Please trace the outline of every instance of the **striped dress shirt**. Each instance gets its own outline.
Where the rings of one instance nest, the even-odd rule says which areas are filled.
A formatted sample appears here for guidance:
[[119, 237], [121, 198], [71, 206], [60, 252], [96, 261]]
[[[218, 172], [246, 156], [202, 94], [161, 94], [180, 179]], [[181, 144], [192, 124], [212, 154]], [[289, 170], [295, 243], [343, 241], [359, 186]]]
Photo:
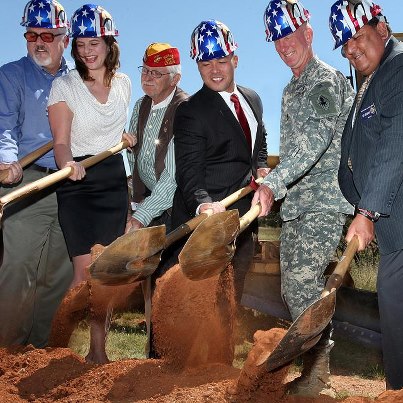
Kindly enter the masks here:
[[[173, 140], [169, 143], [165, 160], [165, 168], [157, 182], [155, 174], [155, 151], [158, 146], [158, 136], [166, 110], [174, 95], [174, 90], [165, 100], [158, 104], [152, 106], [144, 131], [142, 147], [138, 155], [137, 162], [134, 154], [128, 154], [128, 159], [131, 173], [136, 164], [141, 179], [146, 187], [151, 191], [151, 195], [145, 198], [142, 202], [135, 205], [134, 210], [133, 217], [139, 221], [145, 226], [148, 226], [153, 219], [158, 217], [166, 210], [172, 207], [173, 197], [176, 189], [175, 174], [175, 166], [174, 145]], [[136, 134], [140, 106], [142, 98], [136, 102], [134, 107], [130, 122], [129, 131]]]

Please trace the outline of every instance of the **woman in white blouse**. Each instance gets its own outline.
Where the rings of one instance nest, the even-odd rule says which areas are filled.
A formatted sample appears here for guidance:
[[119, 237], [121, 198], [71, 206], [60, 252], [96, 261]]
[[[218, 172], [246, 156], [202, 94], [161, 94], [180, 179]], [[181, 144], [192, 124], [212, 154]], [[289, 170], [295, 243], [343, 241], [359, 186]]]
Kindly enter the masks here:
[[76, 11], [71, 19], [72, 55], [76, 64], [76, 69], [54, 81], [48, 103], [49, 118], [54, 140], [54, 150], [56, 162], [60, 169], [71, 165], [74, 170], [69, 179], [57, 191], [59, 207], [59, 219], [74, 266], [73, 287], [87, 278], [86, 268], [90, 263], [90, 248], [96, 243], [107, 245], [124, 233], [128, 203], [127, 184], [122, 155], [118, 154], [110, 157], [86, 171], [79, 161], [85, 158], [103, 151], [117, 144], [124, 138], [133, 146], [136, 141], [134, 136], [124, 132], [131, 93], [131, 84], [128, 76], [117, 72], [119, 65], [119, 48], [115, 38], [118, 34], [111, 15], [100, 6], [85, 4]]

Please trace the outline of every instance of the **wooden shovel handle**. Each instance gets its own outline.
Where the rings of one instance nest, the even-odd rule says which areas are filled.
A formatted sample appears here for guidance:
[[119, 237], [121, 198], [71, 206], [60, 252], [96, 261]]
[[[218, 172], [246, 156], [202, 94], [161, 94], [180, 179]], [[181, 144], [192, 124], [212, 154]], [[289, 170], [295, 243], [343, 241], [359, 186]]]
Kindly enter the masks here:
[[[53, 148], [53, 141], [50, 141], [32, 152], [23, 157], [19, 160], [19, 162], [22, 168], [23, 168], [30, 164], [49, 151]], [[2, 182], [7, 178], [9, 173], [9, 169], [5, 169], [0, 171], [0, 182]]]
[[[66, 167], [54, 173], [19, 188], [0, 198], [0, 208], [3, 209], [5, 205], [9, 204], [10, 202], [15, 201], [44, 189], [60, 181], [69, 177], [73, 171], [73, 167]], [[128, 141], [123, 141], [108, 150], [87, 158], [80, 163], [86, 168], [87, 168], [128, 147], [129, 145]]]
[[[221, 199], [221, 204], [223, 204], [226, 208], [228, 207], [248, 194], [252, 192], [253, 188], [249, 185], [248, 185], [243, 188], [242, 188], [228, 196], [222, 200]], [[258, 178], [255, 182], [260, 185], [263, 181], [263, 178]]]
[[80, 162], [83, 167], [86, 168], [90, 167], [107, 158], [108, 157], [117, 153], [128, 147], [129, 147], [129, 143], [126, 139], [113, 147], [107, 150], [85, 159]]
[[240, 232], [244, 231], [259, 215], [261, 211], [261, 204], [259, 203], [254, 206], [245, 214], [240, 218]]
[[321, 295], [322, 298], [327, 295], [334, 290], [338, 289], [342, 283], [344, 276], [348, 270], [351, 262], [354, 256], [358, 249], [359, 245], [359, 240], [356, 234], [350, 241], [347, 246], [336, 267], [333, 272], [329, 277], [327, 281], [326, 285]]
[[[192, 232], [198, 225], [208, 217], [212, 213], [206, 212], [207, 213], [202, 213], [188, 221], [169, 233], [166, 237], [165, 248], [171, 245], [178, 240]], [[243, 188], [242, 188], [223, 199], [221, 202], [226, 208], [250, 193], [254, 189], [249, 185]], [[256, 180], [258, 184], [262, 183], [263, 177]]]

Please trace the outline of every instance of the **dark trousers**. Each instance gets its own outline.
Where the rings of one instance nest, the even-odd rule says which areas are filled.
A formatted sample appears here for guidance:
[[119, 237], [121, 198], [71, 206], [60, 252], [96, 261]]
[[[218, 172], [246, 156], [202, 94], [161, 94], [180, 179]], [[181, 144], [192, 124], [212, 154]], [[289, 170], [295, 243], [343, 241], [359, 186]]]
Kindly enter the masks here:
[[237, 303], [240, 304], [242, 296], [244, 286], [245, 278], [248, 272], [251, 267], [253, 261], [254, 251], [254, 241], [253, 237], [254, 229], [256, 223], [254, 223], [249, 227], [237, 237], [236, 244], [236, 251], [232, 261], [232, 263], [234, 270], [234, 278], [235, 298]]
[[396, 390], [403, 388], [403, 338], [402, 340], [403, 331], [403, 249], [387, 255], [381, 255], [377, 281], [378, 300], [379, 306], [382, 337], [383, 359], [386, 377], [387, 387]]

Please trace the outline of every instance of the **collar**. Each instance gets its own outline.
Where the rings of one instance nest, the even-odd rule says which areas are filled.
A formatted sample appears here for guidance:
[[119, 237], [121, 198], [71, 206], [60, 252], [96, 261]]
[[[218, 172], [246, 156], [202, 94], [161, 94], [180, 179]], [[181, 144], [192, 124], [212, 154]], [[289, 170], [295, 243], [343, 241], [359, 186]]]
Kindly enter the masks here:
[[392, 51], [395, 41], [397, 41], [397, 39], [396, 39], [391, 35], [388, 39], [385, 44], [385, 50], [380, 62], [380, 65], [384, 64], [383, 63]]
[[319, 61], [318, 57], [315, 54], [308, 62], [299, 77], [296, 77], [293, 73], [291, 80], [292, 83], [300, 82], [304, 81], [307, 77], [310, 77], [312, 73], [316, 70], [316, 66]]
[[230, 98], [232, 94], [236, 94], [238, 97], [238, 98], [242, 99], [244, 97], [240, 93], [238, 89], [236, 83], [234, 86], [234, 90], [233, 92], [229, 92], [225, 91], [218, 92], [227, 104], [229, 104], [231, 103]]
[[64, 57], [62, 55], [61, 63], [59, 68], [55, 75], [53, 75], [47, 71], [45, 67], [38, 65], [34, 60], [28, 53], [27, 55], [28, 59], [36, 69], [42, 72], [51, 77], [55, 77], [61, 74], [62, 74], [66, 73], [69, 69], [69, 67]]
[[169, 96], [162, 101], [157, 104], [153, 104], [155, 103], [152, 101], [151, 110], [155, 110], [164, 108], [168, 106], [172, 100], [175, 94], [176, 88], [176, 86], [173, 91], [169, 94]]

